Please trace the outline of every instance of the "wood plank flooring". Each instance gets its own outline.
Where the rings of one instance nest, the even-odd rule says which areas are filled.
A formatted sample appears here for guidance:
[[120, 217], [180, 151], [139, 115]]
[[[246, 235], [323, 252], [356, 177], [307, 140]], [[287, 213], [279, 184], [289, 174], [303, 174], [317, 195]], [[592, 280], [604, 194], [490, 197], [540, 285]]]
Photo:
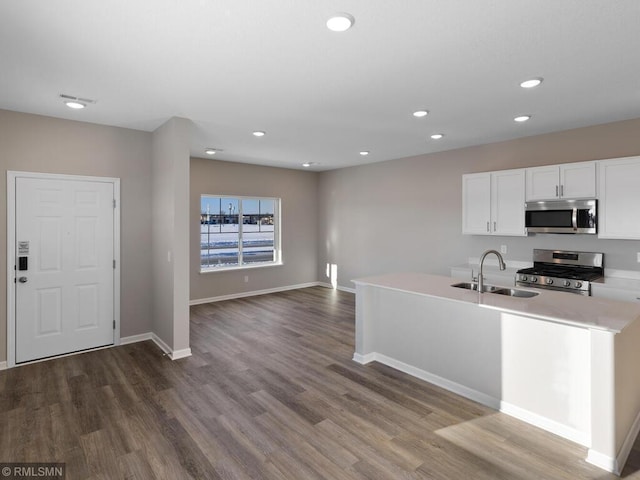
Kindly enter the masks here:
[[[378, 363], [361, 366], [351, 360], [354, 349], [354, 295], [318, 287], [191, 307], [191, 337], [193, 356], [179, 361], [169, 361], [152, 342], [143, 342], [24, 366], [0, 372], [0, 462], [66, 462], [68, 479], [395, 479], [572, 479], [611, 479], [618, 478], [586, 463], [584, 448]], [[640, 479], [640, 449], [634, 449], [623, 477]]]

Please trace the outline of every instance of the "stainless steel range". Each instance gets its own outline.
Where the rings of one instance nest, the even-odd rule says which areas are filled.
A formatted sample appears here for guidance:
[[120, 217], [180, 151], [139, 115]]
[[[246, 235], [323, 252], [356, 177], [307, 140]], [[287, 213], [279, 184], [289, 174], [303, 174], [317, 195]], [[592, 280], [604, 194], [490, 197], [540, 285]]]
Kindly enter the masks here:
[[603, 277], [604, 273], [603, 267], [604, 253], [551, 250], [534, 249], [533, 253], [534, 267], [518, 270], [516, 274], [516, 285], [564, 291], [590, 296], [591, 282]]

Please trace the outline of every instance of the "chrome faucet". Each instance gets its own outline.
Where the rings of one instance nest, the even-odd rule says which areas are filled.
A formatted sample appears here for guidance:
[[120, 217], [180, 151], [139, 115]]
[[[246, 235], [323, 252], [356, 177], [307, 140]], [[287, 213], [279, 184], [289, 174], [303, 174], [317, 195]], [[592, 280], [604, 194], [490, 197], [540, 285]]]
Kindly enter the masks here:
[[483, 284], [484, 280], [483, 279], [483, 264], [486, 256], [491, 253], [495, 254], [498, 258], [500, 270], [505, 270], [506, 265], [502, 256], [498, 251], [494, 250], [487, 250], [481, 255], [480, 259], [480, 263], [478, 279], [478, 292], [482, 294], [484, 285]]

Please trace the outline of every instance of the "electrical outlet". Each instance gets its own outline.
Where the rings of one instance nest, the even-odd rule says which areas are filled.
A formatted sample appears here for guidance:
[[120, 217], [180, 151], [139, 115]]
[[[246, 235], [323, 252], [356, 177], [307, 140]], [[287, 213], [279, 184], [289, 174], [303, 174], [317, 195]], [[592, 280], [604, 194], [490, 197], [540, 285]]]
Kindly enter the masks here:
[[640, 252], [637, 252], [637, 262], [640, 263]]
[[501, 254], [506, 254], [507, 252], [507, 247], [506, 245], [502, 245], [501, 244], [500, 249]]
[[244, 282], [247, 283], [248, 283], [249, 279], [249, 277], [250, 276], [246, 275], [244, 277]]

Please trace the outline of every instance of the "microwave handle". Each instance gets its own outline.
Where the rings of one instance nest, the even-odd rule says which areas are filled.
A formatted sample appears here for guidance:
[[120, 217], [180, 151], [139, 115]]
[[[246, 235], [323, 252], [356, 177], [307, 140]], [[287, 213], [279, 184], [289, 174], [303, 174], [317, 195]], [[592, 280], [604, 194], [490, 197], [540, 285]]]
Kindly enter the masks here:
[[577, 222], [577, 208], [573, 208], [572, 211], [572, 225], [574, 230], [577, 230], [578, 227]]

